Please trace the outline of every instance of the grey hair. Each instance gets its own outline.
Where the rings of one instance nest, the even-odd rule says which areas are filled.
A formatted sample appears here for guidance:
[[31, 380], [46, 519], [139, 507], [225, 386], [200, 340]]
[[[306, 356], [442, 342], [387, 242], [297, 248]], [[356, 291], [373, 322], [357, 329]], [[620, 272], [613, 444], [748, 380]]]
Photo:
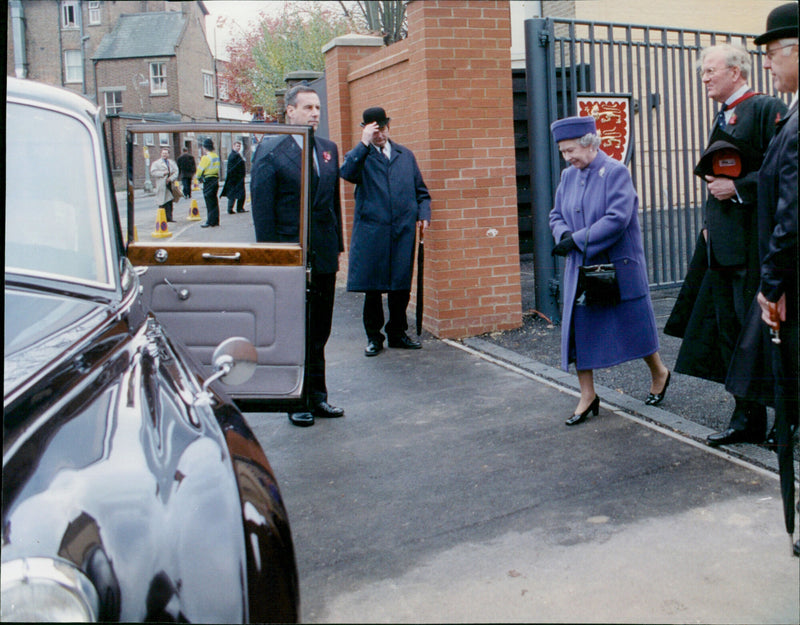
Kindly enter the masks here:
[[306, 84], [298, 84], [288, 90], [284, 97], [284, 104], [286, 107], [291, 106], [296, 106], [298, 93], [312, 93], [317, 94], [317, 91]]
[[583, 147], [599, 148], [601, 142], [601, 138], [596, 134], [592, 133], [588, 133], [578, 139], [578, 143]]
[[752, 65], [751, 59], [749, 54], [745, 47], [737, 44], [724, 43], [704, 48], [696, 65], [698, 71], [702, 71], [702, 66], [707, 55], [713, 51], [723, 51], [725, 63], [727, 67], [734, 67], [738, 68], [743, 79], [748, 80]]

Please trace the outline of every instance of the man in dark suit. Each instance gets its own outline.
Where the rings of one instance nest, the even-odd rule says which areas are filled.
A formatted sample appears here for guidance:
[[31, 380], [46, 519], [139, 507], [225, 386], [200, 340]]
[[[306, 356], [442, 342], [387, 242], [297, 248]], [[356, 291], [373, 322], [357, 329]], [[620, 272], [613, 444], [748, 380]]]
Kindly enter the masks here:
[[[328, 404], [325, 374], [325, 346], [330, 335], [339, 254], [344, 250], [339, 187], [338, 149], [335, 143], [317, 136], [312, 145], [314, 163], [310, 196], [310, 237], [311, 281], [309, 299], [310, 331], [306, 381], [311, 404], [311, 412], [289, 413], [289, 420], [298, 427], [314, 425], [314, 417], [342, 417], [345, 410]], [[298, 144], [299, 136], [287, 135], [261, 140], [255, 153], [251, 173], [251, 200], [256, 239], [260, 242], [299, 242], [299, 228], [302, 148]], [[305, 85], [296, 85], [285, 94], [286, 122], [293, 125], [307, 125], [316, 131], [320, 118], [320, 98], [313, 89]]]
[[244, 159], [240, 153], [242, 146], [241, 141], [235, 141], [227, 160], [226, 175], [225, 183], [219, 197], [228, 197], [228, 206], [227, 210], [228, 214], [234, 214], [234, 205], [236, 205], [236, 212], [241, 213], [247, 212], [244, 208], [245, 198], [246, 200], [245, 185], [246, 168]]
[[[741, 176], [705, 175], [708, 197], [705, 208], [705, 223], [691, 266], [705, 272], [687, 321], [675, 371], [720, 382], [724, 381], [747, 310], [755, 294], [759, 279], [756, 219], [757, 167]], [[748, 52], [740, 46], [722, 44], [703, 49], [698, 66], [709, 97], [722, 105], [712, 127], [712, 141], [730, 137], [732, 142], [746, 145], [761, 159], [775, 131], [776, 122], [787, 108], [779, 99], [755, 93], [747, 84], [751, 64]], [[762, 443], [765, 437], [766, 413], [764, 406], [749, 397], [735, 397], [735, 406], [728, 428], [707, 438], [709, 446], [746, 442]], [[680, 296], [665, 331], [671, 334], [670, 327], [679, 308], [685, 310], [686, 305]]]

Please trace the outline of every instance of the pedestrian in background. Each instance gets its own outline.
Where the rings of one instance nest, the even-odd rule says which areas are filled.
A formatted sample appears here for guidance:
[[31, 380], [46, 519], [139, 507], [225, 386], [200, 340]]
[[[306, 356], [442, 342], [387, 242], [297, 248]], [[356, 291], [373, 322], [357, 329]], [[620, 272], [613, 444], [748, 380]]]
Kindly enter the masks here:
[[[407, 309], [410, 297], [416, 231], [418, 226], [427, 229], [431, 217], [430, 196], [412, 151], [389, 139], [390, 121], [382, 107], [365, 109], [362, 116], [362, 137], [357, 146], [347, 154], [341, 169], [341, 177], [355, 184], [355, 213], [350, 247], [347, 291], [365, 292], [363, 320], [368, 342], [364, 355], [373, 357], [383, 350], [384, 337], [381, 330], [385, 329], [390, 348], [421, 349], [421, 343], [407, 336]], [[389, 319], [384, 328], [382, 293], [387, 293]]]
[[227, 159], [226, 177], [220, 197], [228, 197], [228, 205], [227, 210], [228, 214], [234, 214], [234, 205], [236, 205], [236, 212], [241, 213], [247, 212], [244, 207], [246, 197], [245, 184], [246, 168], [245, 161], [240, 152], [242, 145], [240, 141], [235, 141], [232, 146], [232, 150]]
[[[313, 163], [309, 204], [311, 276], [309, 291], [309, 348], [306, 380], [311, 411], [288, 413], [290, 423], [302, 427], [313, 426], [316, 417], [336, 418], [344, 416], [344, 409], [329, 404], [326, 383], [325, 347], [331, 332], [336, 280], [343, 244], [338, 157], [338, 149], [335, 143], [321, 137], [315, 137], [311, 146]], [[251, 173], [251, 207], [257, 242], [300, 242], [301, 160], [303, 156], [302, 135], [286, 135], [266, 138], [260, 141], [255, 153]], [[315, 90], [307, 85], [296, 85], [285, 94], [286, 118], [288, 124], [310, 126], [314, 131], [318, 128], [321, 114], [320, 99]]]
[[159, 207], [164, 209], [167, 222], [173, 222], [173, 202], [172, 183], [177, 179], [179, 171], [176, 162], [169, 158], [170, 150], [168, 147], [161, 147], [161, 158], [155, 161], [151, 164], [150, 171], [151, 178], [156, 181], [155, 197]]
[[[567, 426], [583, 422], [590, 413], [599, 414], [599, 399], [594, 389], [593, 370], [612, 366], [643, 357], [650, 371], [651, 385], [646, 404], [657, 405], [663, 400], [671, 375], [660, 359], [656, 324], [650, 296], [642, 238], [638, 220], [639, 203], [628, 168], [599, 149], [600, 142], [594, 117], [568, 117], [552, 123], [551, 130], [560, 152], [570, 166], [563, 171], [549, 220], [555, 244], [553, 255], [567, 256], [564, 275], [561, 353], [563, 370], [567, 371], [570, 363], [575, 363], [581, 394], [574, 414], [565, 421]], [[613, 262], [618, 278], [621, 301], [617, 305], [601, 306], [581, 305], [577, 300], [579, 266]]]
[[196, 173], [196, 177], [203, 185], [203, 193], [207, 211], [207, 218], [205, 222], [201, 224], [201, 228], [219, 226], [219, 208], [217, 196], [219, 188], [220, 159], [218, 155], [214, 150], [214, 142], [209, 138], [204, 140], [203, 145], [203, 155], [198, 166]]
[[[759, 279], [759, 263], [756, 218], [757, 166], [737, 177], [706, 175], [708, 196], [705, 206], [705, 221], [683, 286], [665, 328], [665, 333], [683, 338], [674, 371], [718, 382], [724, 382], [748, 307], [756, 293]], [[787, 110], [779, 99], [755, 93], [748, 85], [751, 63], [749, 53], [741, 46], [723, 44], [703, 49], [698, 67], [709, 98], [722, 105], [713, 125], [708, 147], [719, 139], [745, 145], [761, 159], [775, 131], [776, 122]], [[735, 395], [735, 406], [727, 429], [707, 436], [707, 445], [714, 446], [742, 442], [763, 443], [766, 430], [766, 408], [754, 398]]]
[[195, 159], [186, 147], [184, 147], [181, 156], [178, 157], [176, 161], [179, 171], [179, 175], [182, 185], [182, 190], [184, 197], [191, 199], [192, 184], [192, 180], [195, 174], [197, 165]]

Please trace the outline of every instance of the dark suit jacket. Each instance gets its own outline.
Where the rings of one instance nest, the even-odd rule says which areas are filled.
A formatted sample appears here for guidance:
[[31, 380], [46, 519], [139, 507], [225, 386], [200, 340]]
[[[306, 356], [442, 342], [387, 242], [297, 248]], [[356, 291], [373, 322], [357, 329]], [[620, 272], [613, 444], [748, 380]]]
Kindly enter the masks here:
[[246, 174], [246, 168], [244, 159], [237, 151], [231, 151], [228, 157], [226, 171], [226, 179], [220, 197], [227, 197], [233, 200], [245, 198], [245, 189], [244, 182]]
[[[756, 231], [757, 171], [753, 171], [734, 181], [742, 203], [731, 200], [720, 201], [709, 194], [706, 204], [705, 226], [709, 232], [709, 245], [713, 263], [723, 266], [744, 266], [751, 272], [757, 272], [758, 256]], [[759, 156], [763, 155], [775, 131], [778, 115], [784, 116], [786, 108], [782, 101], [767, 95], [755, 95], [735, 106], [735, 110], [724, 131], [753, 148]]]
[[[255, 152], [251, 173], [251, 194], [253, 218], [257, 242], [297, 242], [299, 237], [301, 150], [291, 135], [263, 139]], [[312, 171], [312, 196], [310, 200], [310, 243], [309, 248], [312, 269], [319, 273], [335, 273], [338, 269], [338, 255], [344, 250], [339, 185], [338, 149], [335, 143], [318, 136], [313, 143], [320, 171], [318, 178]]]

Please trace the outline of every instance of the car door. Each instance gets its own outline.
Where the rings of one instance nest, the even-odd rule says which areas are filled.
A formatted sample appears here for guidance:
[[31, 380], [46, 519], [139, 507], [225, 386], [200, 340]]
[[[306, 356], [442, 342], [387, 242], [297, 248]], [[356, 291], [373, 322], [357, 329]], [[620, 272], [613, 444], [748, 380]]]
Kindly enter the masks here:
[[[310, 177], [310, 128], [272, 124], [212, 123], [185, 123], [165, 124], [143, 123], [129, 126], [127, 137], [128, 184], [127, 255], [139, 274], [144, 300], [172, 336], [181, 340], [209, 374], [213, 350], [222, 341], [235, 335], [247, 338], [257, 349], [258, 361], [255, 373], [246, 384], [229, 388], [229, 393], [243, 408], [260, 410], [304, 404], [304, 375], [306, 358], [308, 226]], [[287, 139], [300, 147], [300, 191], [296, 209], [299, 228], [294, 240], [277, 242], [256, 242], [249, 187], [246, 183], [246, 213], [227, 214], [227, 198], [218, 198], [220, 208], [219, 227], [201, 227], [208, 215], [202, 183], [193, 186], [191, 198], [182, 198], [172, 204], [173, 223], [166, 223], [158, 206], [165, 196], [158, 196], [158, 180], [147, 175], [163, 144], [176, 148], [188, 145], [199, 165], [202, 152], [199, 146], [210, 137], [221, 160], [218, 195], [223, 188], [226, 160], [231, 144], [238, 139], [245, 144], [244, 157], [248, 163], [259, 139], [267, 150]]]

